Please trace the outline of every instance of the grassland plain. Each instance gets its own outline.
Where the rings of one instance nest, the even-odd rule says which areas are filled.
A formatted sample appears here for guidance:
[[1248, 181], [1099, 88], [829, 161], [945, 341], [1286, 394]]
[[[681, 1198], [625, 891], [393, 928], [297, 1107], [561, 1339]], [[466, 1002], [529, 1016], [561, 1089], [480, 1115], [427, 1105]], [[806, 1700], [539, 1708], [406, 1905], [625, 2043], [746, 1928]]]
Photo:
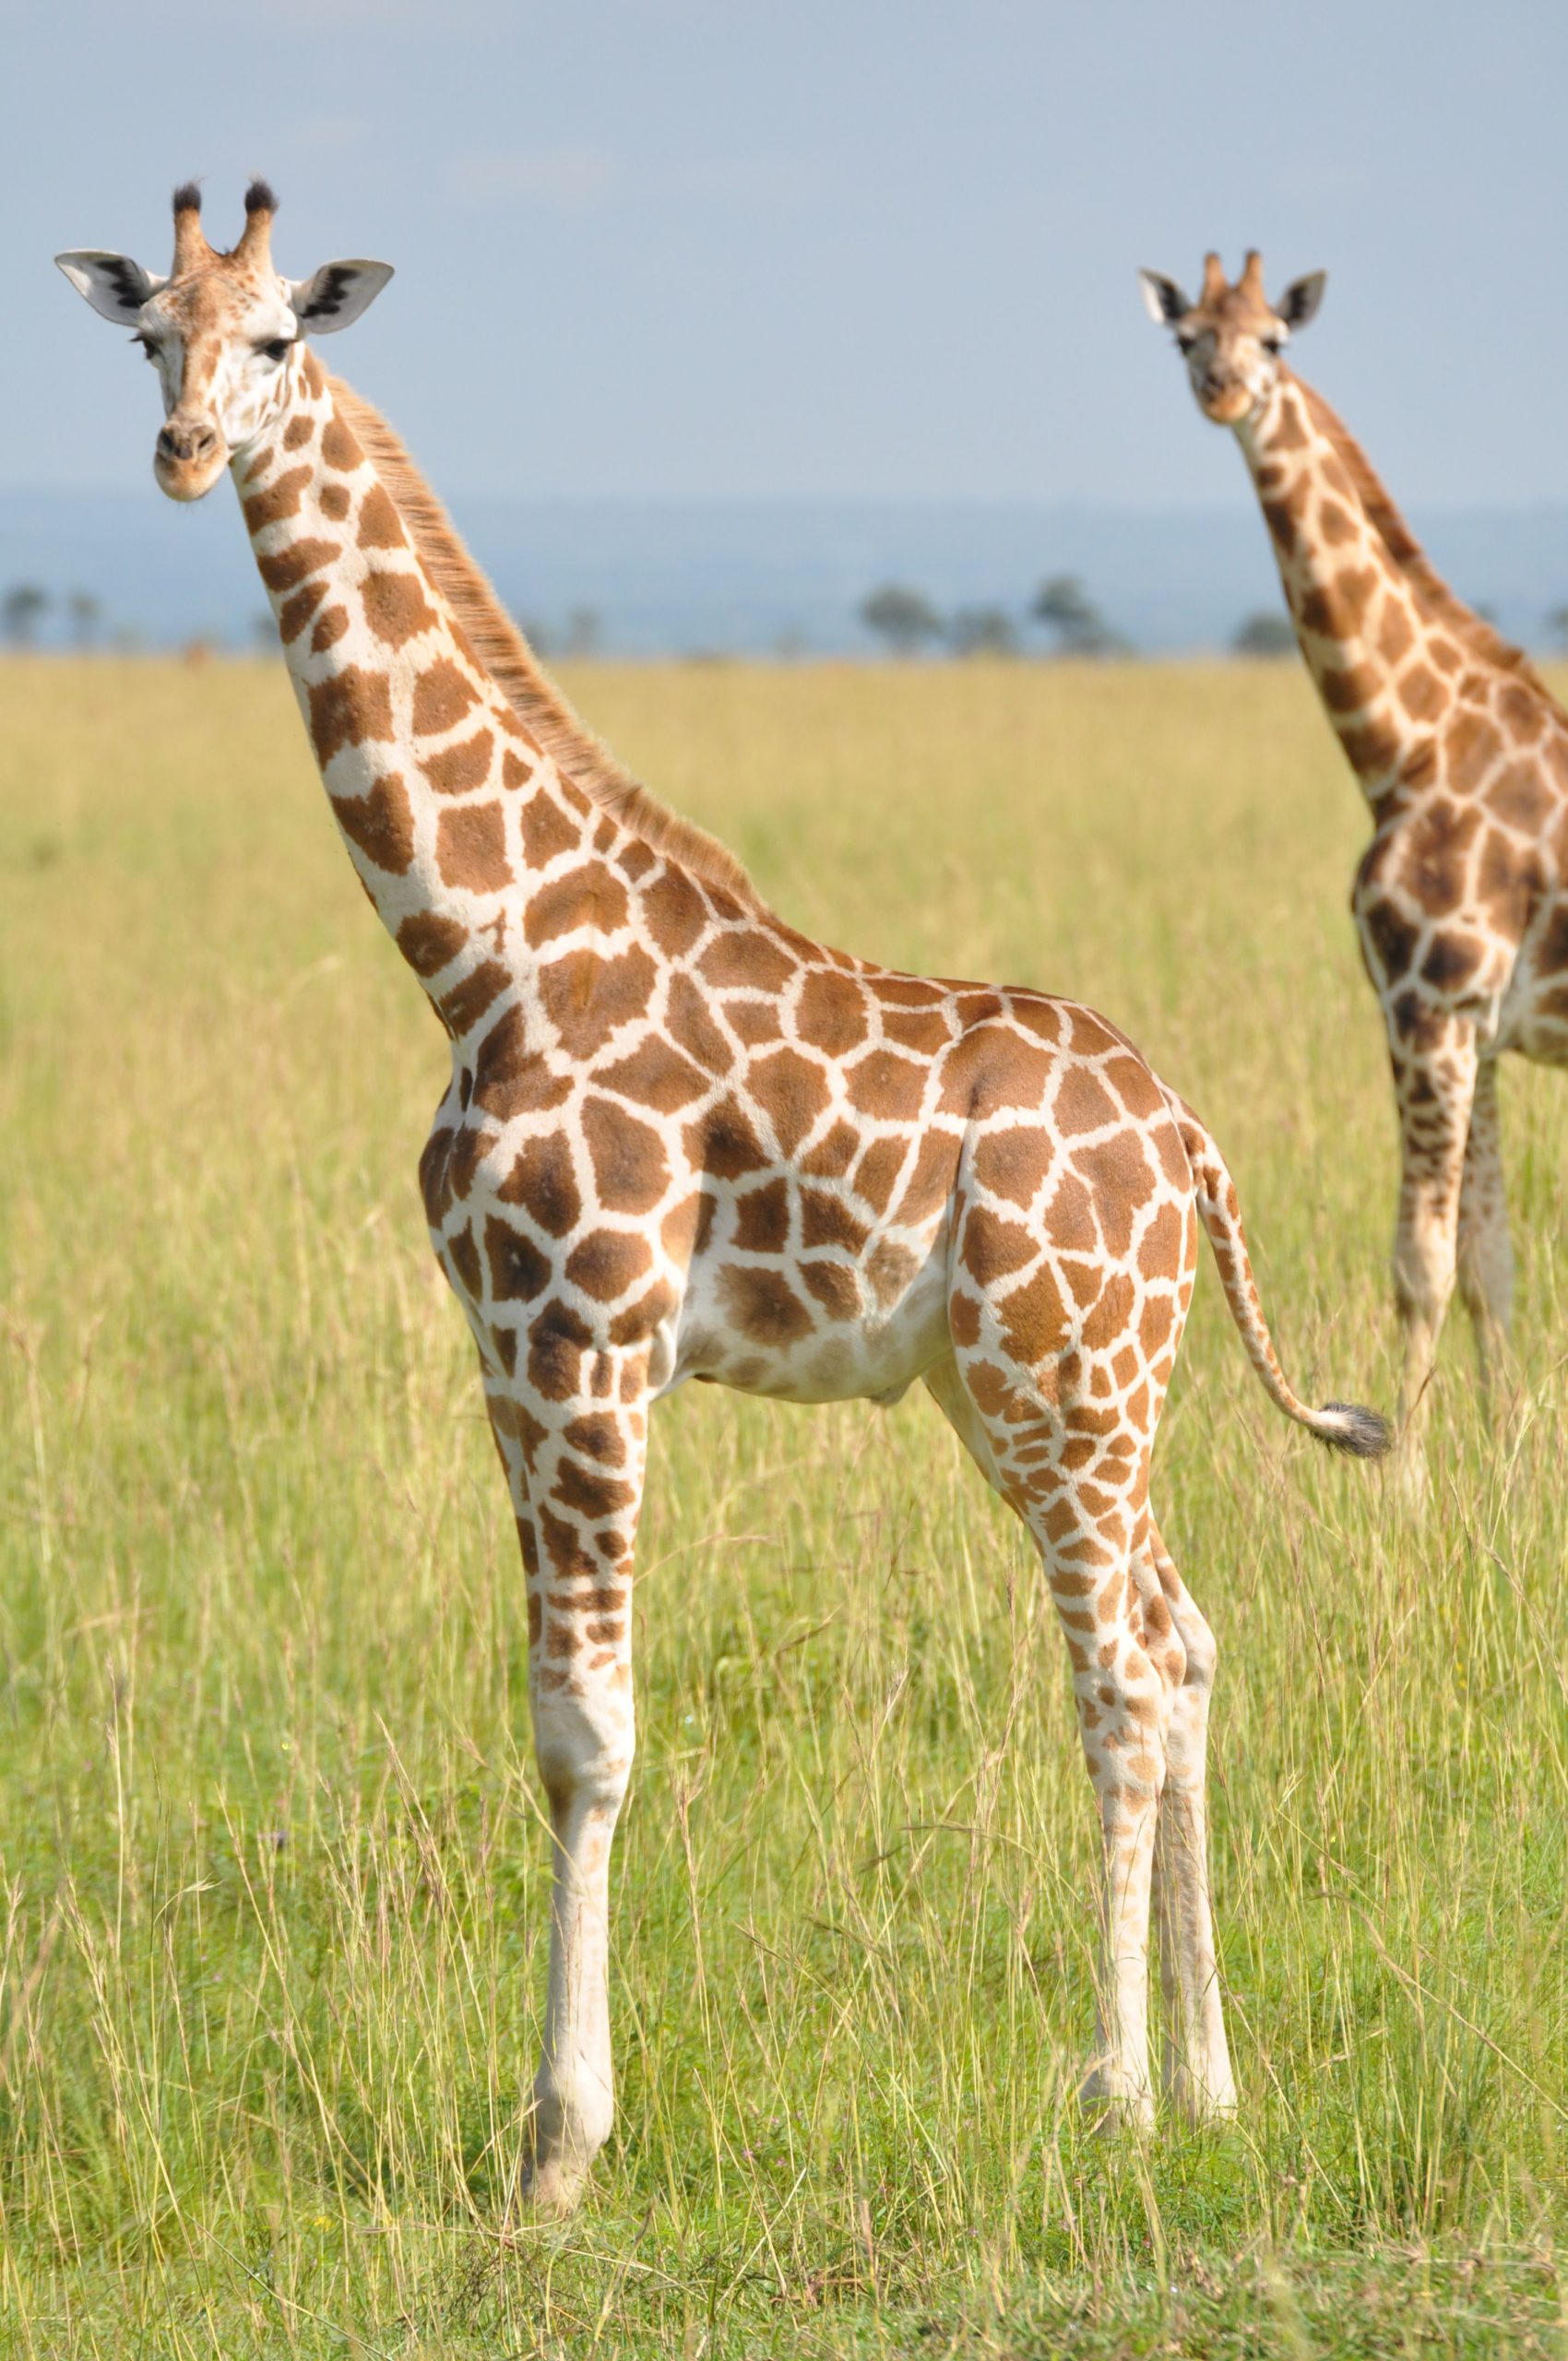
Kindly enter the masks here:
[[[522, 1586], [463, 1326], [425, 1247], [413, 1168], [446, 1068], [443, 1039], [351, 882], [278, 667], [34, 660], [0, 670], [0, 2344], [39, 2355], [1046, 2355], [1562, 2352], [1568, 2343], [1568, 1763], [1563, 1253], [1568, 1088], [1520, 1069], [1504, 1092], [1527, 1402], [1503, 1442], [1483, 1429], [1459, 1323], [1443, 1354], [1430, 1514], [1287, 1430], [1253, 1383], [1206, 1267], [1156, 1463], [1161, 1521], [1222, 1644], [1216, 1721], [1218, 1914], [1243, 2107], [1233, 2130], [1125, 2144], [1086, 2137], [1067, 2100], [1089, 2018], [1091, 1821], [1058, 1640], [1028, 1551], [924, 1402], [794, 1411], [695, 1388], [658, 1413], [636, 1613], [641, 1749], [619, 1849], [615, 1987], [622, 2117], [584, 2214], [536, 2228], [508, 2210], [540, 2003], [546, 1855], [527, 1740]], [[980, 666], [909, 670], [596, 668], [573, 683], [594, 718], [676, 804], [726, 835], [798, 924], [896, 964], [1042, 983], [1102, 1005], [1204, 1112], [1235, 1167], [1282, 1352], [1303, 1391], [1392, 1401], [1395, 1335], [1385, 1273], [1396, 1160], [1377, 1026], [1345, 912], [1361, 813], [1298, 669]]]

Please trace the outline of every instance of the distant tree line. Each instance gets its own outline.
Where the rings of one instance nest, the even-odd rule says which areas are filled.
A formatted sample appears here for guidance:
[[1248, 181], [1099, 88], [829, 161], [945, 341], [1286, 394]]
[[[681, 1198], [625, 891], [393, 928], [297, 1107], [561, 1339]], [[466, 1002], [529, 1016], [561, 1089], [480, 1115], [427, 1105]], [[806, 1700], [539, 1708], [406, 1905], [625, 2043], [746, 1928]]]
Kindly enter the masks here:
[[[861, 623], [893, 656], [909, 658], [943, 649], [957, 657], [992, 656], [1015, 657], [1024, 653], [1026, 630], [1036, 625], [1048, 634], [1051, 653], [1065, 657], [1099, 659], [1125, 657], [1134, 652], [1130, 639], [1111, 623], [1079, 575], [1062, 573], [1046, 578], [1027, 608], [1018, 616], [998, 604], [963, 605], [944, 615], [920, 590], [900, 583], [885, 583], [867, 596], [858, 611]], [[1245, 616], [1229, 643], [1234, 653], [1253, 657], [1272, 657], [1295, 652], [1295, 635], [1288, 616], [1281, 611], [1260, 611]], [[1568, 610], [1563, 610], [1562, 623], [1568, 627]]]
[[0, 635], [14, 647], [25, 648], [35, 645], [43, 622], [58, 607], [70, 645], [86, 649], [99, 643], [104, 617], [100, 600], [88, 591], [73, 589], [58, 601], [43, 586], [23, 581], [0, 593]]
[[1265, 659], [1291, 656], [1298, 652], [1294, 628], [1288, 613], [1281, 610], [1269, 609], [1252, 611], [1243, 618], [1230, 639], [1230, 651], [1237, 656]]
[[966, 604], [944, 615], [919, 589], [891, 581], [870, 592], [859, 609], [859, 621], [896, 656], [910, 658], [943, 646], [957, 657], [994, 656], [1014, 657], [1023, 652], [1025, 632], [1031, 624], [1044, 628], [1059, 654], [1106, 658], [1131, 653], [1131, 644], [1109, 623], [1079, 576], [1061, 575], [1047, 578], [1021, 616], [996, 603]]
[[[1043, 631], [1053, 654], [1082, 658], [1116, 658], [1134, 653], [1133, 643], [1110, 623], [1079, 575], [1063, 574], [1047, 576], [1028, 606], [1017, 613], [998, 603], [966, 603], [944, 614], [920, 589], [899, 582], [885, 582], [867, 595], [857, 611], [860, 623], [895, 657], [909, 658], [942, 650], [958, 658], [1022, 656], [1031, 627]], [[83, 651], [108, 645], [125, 652], [145, 645], [134, 625], [108, 631], [102, 602], [80, 587], [58, 594], [37, 583], [23, 581], [0, 591], [0, 641], [18, 651], [38, 647], [42, 636]], [[541, 658], [591, 658], [603, 649], [602, 622], [598, 610], [582, 604], [569, 611], [561, 625], [520, 617], [521, 627]], [[1249, 611], [1228, 642], [1230, 654], [1249, 658], [1292, 658], [1298, 651], [1294, 626], [1283, 607]], [[253, 616], [249, 642], [259, 655], [279, 652], [275, 620], [268, 610]], [[1549, 645], [1568, 656], [1567, 601], [1547, 611], [1542, 620]], [[789, 658], [805, 652], [796, 635], [784, 634], [773, 652]], [[1489, 608], [1479, 603], [1475, 611], [1489, 623], [1494, 620]]]
[[[1044, 580], [1029, 606], [1017, 615], [996, 604], [964, 605], [944, 615], [920, 590], [900, 583], [885, 583], [867, 596], [858, 611], [860, 623], [895, 657], [909, 658], [943, 650], [959, 658], [980, 656], [1017, 657], [1025, 652], [1027, 627], [1039, 625], [1049, 634], [1052, 654], [1096, 658], [1124, 657], [1135, 652], [1129, 639], [1109, 623], [1079, 576], [1061, 574]], [[1298, 652], [1297, 635], [1289, 613], [1282, 607], [1252, 611], [1242, 617], [1229, 641], [1229, 653], [1250, 658], [1294, 658]], [[1568, 655], [1568, 606], [1567, 602], [1548, 611], [1542, 621], [1551, 647]], [[1479, 604], [1475, 611], [1488, 623], [1494, 620], [1489, 609]]]

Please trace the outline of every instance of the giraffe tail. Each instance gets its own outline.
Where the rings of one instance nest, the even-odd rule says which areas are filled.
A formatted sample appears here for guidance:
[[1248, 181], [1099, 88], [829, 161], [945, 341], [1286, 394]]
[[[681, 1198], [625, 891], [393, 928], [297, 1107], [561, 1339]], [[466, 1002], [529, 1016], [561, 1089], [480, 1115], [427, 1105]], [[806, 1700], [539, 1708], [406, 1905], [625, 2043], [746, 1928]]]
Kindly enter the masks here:
[[1229, 1310], [1256, 1373], [1276, 1406], [1329, 1447], [1360, 1458], [1379, 1458], [1388, 1452], [1393, 1439], [1390, 1425], [1379, 1413], [1359, 1405], [1332, 1402], [1314, 1411], [1296, 1395], [1283, 1374], [1263, 1311], [1247, 1249], [1237, 1190], [1219, 1149], [1201, 1120], [1175, 1093], [1165, 1092], [1194, 1174], [1197, 1211], [1211, 1245]]

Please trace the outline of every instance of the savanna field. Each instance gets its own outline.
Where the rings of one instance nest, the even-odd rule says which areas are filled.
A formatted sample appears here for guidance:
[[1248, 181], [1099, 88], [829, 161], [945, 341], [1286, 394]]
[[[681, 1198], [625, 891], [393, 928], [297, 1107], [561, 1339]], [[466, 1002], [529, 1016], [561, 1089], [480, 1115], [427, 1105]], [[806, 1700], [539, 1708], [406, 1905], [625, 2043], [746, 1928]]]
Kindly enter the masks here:
[[[617, 1850], [613, 1987], [621, 2118], [580, 2215], [538, 2226], [511, 2201], [542, 1997], [547, 1852], [527, 1726], [523, 1584], [465, 1323], [426, 1247], [414, 1168], [448, 1064], [441, 1031], [354, 884], [279, 664], [29, 660], [0, 669], [0, 2351], [50, 2356], [874, 2355], [1561, 2354], [1568, 2349], [1567, 1084], [1512, 1066], [1503, 1087], [1525, 1399], [1500, 1437], [1480, 1418], [1462, 1313], [1444, 1339], [1426, 1511], [1286, 1427], [1252, 1380], [1206, 1257], [1155, 1467], [1160, 1522], [1222, 1649], [1214, 1722], [1215, 1891], [1241, 2113], [1224, 2131], [1099, 2140], [1071, 2105], [1090, 2028], [1095, 1833], [1058, 1632], [1030, 1552], [927, 1402], [791, 1410], [693, 1386], [658, 1409], [636, 1607], [640, 1751]], [[1206, 1116], [1234, 1169], [1280, 1351], [1301, 1391], [1393, 1406], [1397, 1342], [1386, 1272], [1396, 1162], [1378, 1023], [1346, 912], [1363, 813], [1300, 668], [969, 665], [900, 670], [588, 667], [569, 683], [590, 718], [668, 799], [728, 838], [795, 924], [895, 965], [1046, 985], [1103, 1007]]]

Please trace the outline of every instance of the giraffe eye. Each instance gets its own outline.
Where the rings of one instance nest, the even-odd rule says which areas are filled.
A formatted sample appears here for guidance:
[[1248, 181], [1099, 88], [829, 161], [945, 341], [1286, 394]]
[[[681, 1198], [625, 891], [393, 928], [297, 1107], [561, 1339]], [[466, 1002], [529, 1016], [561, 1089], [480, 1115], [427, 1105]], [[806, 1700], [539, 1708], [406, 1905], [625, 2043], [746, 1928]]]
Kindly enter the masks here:
[[155, 363], [158, 358], [158, 347], [150, 337], [137, 333], [131, 340], [141, 349], [145, 359]]
[[1193, 350], [1197, 340], [1195, 336], [1190, 333], [1178, 332], [1175, 339], [1180, 352], [1188, 353]]
[[1277, 357], [1283, 350], [1284, 338], [1278, 336], [1266, 336], [1260, 339], [1263, 350], [1271, 355]]
[[291, 348], [292, 338], [278, 338], [263, 344], [259, 349], [262, 356], [274, 364], [281, 363]]

